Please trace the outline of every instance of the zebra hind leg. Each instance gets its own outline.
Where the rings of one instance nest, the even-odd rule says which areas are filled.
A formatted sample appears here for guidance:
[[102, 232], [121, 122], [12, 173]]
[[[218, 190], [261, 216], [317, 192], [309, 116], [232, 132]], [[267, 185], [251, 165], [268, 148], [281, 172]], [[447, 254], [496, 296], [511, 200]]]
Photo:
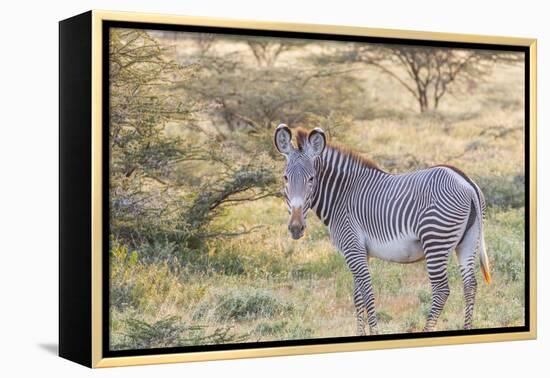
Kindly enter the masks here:
[[477, 286], [477, 282], [475, 276], [473, 264], [471, 266], [461, 267], [460, 266], [460, 270], [462, 277], [464, 289], [465, 307], [465, 314], [464, 329], [471, 329], [472, 327], [474, 305]]
[[479, 229], [475, 223], [466, 233], [462, 242], [457, 247], [456, 251], [463, 283], [465, 304], [465, 310], [464, 329], [472, 329], [473, 314], [477, 284], [474, 267], [478, 240]]

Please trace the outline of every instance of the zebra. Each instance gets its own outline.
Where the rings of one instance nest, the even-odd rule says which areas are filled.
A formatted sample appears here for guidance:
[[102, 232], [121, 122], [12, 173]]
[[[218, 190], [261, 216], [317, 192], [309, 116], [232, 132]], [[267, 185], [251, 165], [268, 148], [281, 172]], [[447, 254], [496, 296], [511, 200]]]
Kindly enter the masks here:
[[410, 263], [425, 260], [432, 293], [431, 307], [424, 327], [424, 332], [434, 331], [438, 319], [450, 293], [447, 266], [451, 253], [456, 250], [464, 291], [465, 306], [464, 315], [464, 329], [471, 329], [477, 283], [474, 270], [474, 259], [479, 249], [481, 270], [485, 281], [490, 284], [491, 278], [483, 231], [485, 200], [480, 188], [459, 169], [448, 165], [442, 165], [403, 174], [390, 174], [379, 168], [374, 162], [343, 146], [327, 142], [324, 131], [318, 127], [310, 131], [302, 128], [296, 129], [296, 148], [292, 142], [292, 132], [284, 123], [275, 128], [274, 146], [287, 160], [284, 172], [284, 196], [290, 216], [288, 227], [291, 237], [296, 240], [305, 234], [307, 212], [310, 208], [328, 228], [331, 242], [342, 255], [354, 279], [353, 297], [358, 335], [365, 335], [365, 312], [371, 336], [378, 333], [373, 291], [369, 269], [369, 258], [373, 257], [397, 263]]

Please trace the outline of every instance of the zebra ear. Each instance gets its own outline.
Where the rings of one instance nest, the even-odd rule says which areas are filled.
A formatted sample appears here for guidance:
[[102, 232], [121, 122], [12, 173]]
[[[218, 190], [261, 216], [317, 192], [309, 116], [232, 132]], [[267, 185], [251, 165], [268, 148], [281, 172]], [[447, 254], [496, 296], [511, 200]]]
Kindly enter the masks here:
[[320, 156], [323, 151], [326, 145], [326, 137], [324, 131], [320, 128], [314, 128], [310, 133], [308, 137], [308, 154], [313, 157]]
[[275, 146], [280, 153], [287, 156], [293, 151], [292, 143], [291, 142], [292, 138], [292, 134], [290, 129], [284, 124], [280, 124], [275, 131], [274, 138], [274, 142]]

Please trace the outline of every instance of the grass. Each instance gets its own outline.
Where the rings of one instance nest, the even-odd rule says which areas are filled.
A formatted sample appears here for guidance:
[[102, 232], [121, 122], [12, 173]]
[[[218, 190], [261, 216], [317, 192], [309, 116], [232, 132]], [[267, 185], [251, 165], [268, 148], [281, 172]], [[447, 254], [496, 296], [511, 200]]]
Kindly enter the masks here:
[[[330, 243], [328, 231], [311, 213], [305, 237], [298, 241], [290, 240], [286, 226], [288, 214], [281, 198], [266, 198], [258, 201], [228, 208], [214, 226], [232, 230], [264, 225], [254, 232], [234, 238], [208, 240], [203, 251], [180, 250], [179, 246], [160, 242], [130, 250], [114, 239], [111, 254], [111, 348], [116, 349], [159, 347], [215, 343], [284, 340], [355, 335], [354, 307], [352, 298], [353, 280], [342, 258]], [[457, 165], [474, 179], [486, 194], [489, 206], [484, 228], [493, 281], [489, 286], [484, 283], [476, 260], [478, 290], [474, 315], [474, 328], [518, 326], [524, 324], [524, 195], [523, 176], [523, 77], [519, 69], [501, 67], [481, 85], [467, 93], [450, 94], [445, 97], [438, 113], [417, 114], [415, 102], [395, 83], [371, 68], [358, 73], [364, 79], [366, 108], [373, 110], [355, 116], [356, 121], [347, 133], [332, 135], [335, 139], [368, 155], [389, 171], [402, 172], [442, 163]], [[370, 259], [380, 333], [416, 332], [422, 330], [430, 303], [431, 293], [424, 263], [403, 265]], [[461, 329], [463, 325], [463, 308], [462, 285], [455, 256], [449, 264], [451, 293], [437, 327], [439, 331]], [[282, 169], [282, 158], [277, 169]]]
[[220, 322], [252, 320], [261, 319], [271, 319], [277, 317], [282, 317], [291, 313], [294, 309], [294, 305], [283, 301], [271, 291], [263, 289], [258, 289], [250, 287], [240, 287], [227, 290], [223, 290], [200, 302], [193, 316], [193, 319], [201, 320], [207, 318]]
[[[306, 241], [293, 242], [287, 237], [284, 225], [275, 225], [255, 234], [223, 242], [212, 241], [212, 267], [218, 266], [225, 257], [220, 251], [240, 249], [244, 270], [219, 272], [215, 268], [207, 269], [208, 273], [195, 273], [190, 266], [171, 269], [163, 262], [140, 262], [139, 252], [128, 252], [126, 260], [114, 259], [113, 270], [111, 327], [116, 346], [123, 348], [129, 345], [161, 345], [180, 345], [184, 341], [191, 343], [284, 340], [318, 337], [353, 336], [355, 331], [354, 310], [352, 299], [353, 280], [342, 258], [338, 255], [319, 229], [325, 227], [311, 218]], [[484, 283], [476, 261], [476, 274], [479, 285], [474, 320], [475, 328], [503, 327], [522, 325], [524, 320], [523, 244], [521, 230], [523, 226], [523, 208], [500, 211], [489, 211], [485, 229], [489, 257], [492, 264], [493, 281], [490, 286]], [[431, 296], [424, 263], [403, 265], [370, 259], [380, 331], [385, 333], [421, 332], [430, 304]], [[451, 293], [438, 325], [439, 330], [462, 329], [463, 308], [462, 285], [455, 256], [449, 266]], [[273, 200], [265, 200], [248, 208], [251, 217], [263, 207], [277, 206]], [[238, 210], [233, 216], [244, 217]], [[147, 343], [145, 335], [153, 335]]]

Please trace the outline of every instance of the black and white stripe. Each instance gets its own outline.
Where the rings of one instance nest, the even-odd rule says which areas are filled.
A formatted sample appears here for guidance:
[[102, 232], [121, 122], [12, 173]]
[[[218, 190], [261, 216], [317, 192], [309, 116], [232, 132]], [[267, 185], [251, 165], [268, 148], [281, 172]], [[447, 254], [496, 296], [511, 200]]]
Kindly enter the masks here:
[[364, 334], [364, 316], [366, 312], [371, 335], [377, 332], [377, 323], [374, 305], [374, 299], [367, 257], [376, 257], [394, 262], [406, 263], [425, 259], [432, 290], [432, 304], [424, 330], [432, 331], [449, 295], [447, 266], [451, 252], [456, 249], [463, 281], [466, 304], [465, 315], [465, 328], [471, 328], [476, 285], [474, 270], [474, 258], [479, 247], [481, 255], [482, 267], [488, 277], [488, 264], [483, 242], [483, 217], [484, 203], [482, 194], [476, 184], [455, 167], [439, 166], [410, 173], [394, 175], [384, 172], [371, 163], [344, 149], [328, 145], [318, 155], [308, 153], [308, 138], [301, 131], [298, 136], [298, 148], [290, 151], [287, 157], [285, 196], [289, 210], [296, 205], [302, 206], [304, 217], [310, 207], [329, 229], [332, 242], [342, 254], [354, 278], [355, 287], [354, 294], [358, 334]]

